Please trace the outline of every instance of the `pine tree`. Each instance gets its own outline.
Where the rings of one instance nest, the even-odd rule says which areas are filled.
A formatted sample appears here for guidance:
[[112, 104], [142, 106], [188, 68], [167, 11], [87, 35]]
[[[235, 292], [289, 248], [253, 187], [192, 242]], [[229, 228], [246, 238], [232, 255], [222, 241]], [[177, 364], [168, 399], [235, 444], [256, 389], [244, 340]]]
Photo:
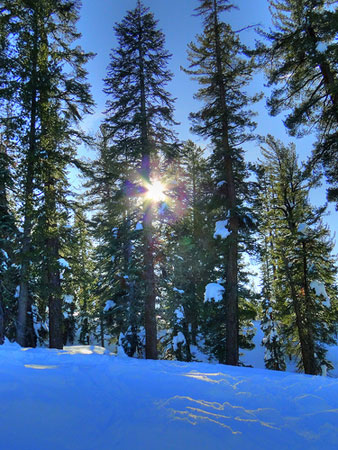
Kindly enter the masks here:
[[[83, 202], [79, 206], [74, 208], [74, 223], [71, 229], [71, 241], [70, 245], [64, 246], [67, 248], [66, 259], [70, 264], [71, 269], [70, 280], [65, 283], [67, 290], [64, 294], [64, 306], [67, 306], [67, 310], [64, 309], [65, 322], [68, 322], [68, 340], [73, 340], [76, 332], [78, 331], [78, 339], [81, 344], [92, 344], [97, 330], [97, 320], [96, 307], [97, 298], [94, 293], [96, 278], [94, 258], [94, 248], [89, 229], [90, 222], [85, 215]], [[65, 305], [65, 299], [69, 299], [67, 305]], [[76, 321], [74, 315], [77, 312], [77, 319]]]
[[10, 208], [8, 196], [10, 189], [13, 189], [13, 181], [10, 170], [11, 157], [9, 157], [4, 138], [1, 135], [0, 148], [0, 346], [4, 343], [5, 333], [10, 338], [15, 324], [14, 315], [15, 310], [13, 306], [13, 302], [15, 287], [16, 270], [13, 267], [13, 261], [15, 246], [15, 237], [17, 232], [13, 213]]
[[[14, 79], [20, 85], [13, 101], [18, 114], [13, 121], [22, 150], [20, 161], [21, 183], [23, 192], [22, 205], [23, 229], [20, 264], [21, 265], [17, 328], [17, 340], [21, 345], [34, 344], [35, 336], [28, 338], [28, 318], [32, 316], [30, 309], [34, 299], [32, 288], [32, 256], [34, 252], [43, 259], [41, 275], [44, 271], [46, 284], [45, 292], [49, 305], [50, 347], [62, 347], [62, 329], [59, 255], [61, 251], [58, 225], [66, 200], [67, 187], [66, 172], [66, 165], [75, 161], [75, 147], [84, 136], [75, 126], [79, 121], [83, 112], [88, 112], [92, 102], [85, 79], [86, 73], [83, 67], [91, 55], [83, 52], [81, 48], [71, 45], [80, 36], [75, 30], [75, 25], [78, 18], [79, 2], [63, 0], [21, 1], [8, 2], [4, 0], [1, 4], [8, 16], [12, 17], [11, 52], [13, 56], [12, 68], [9, 78], [8, 89], [12, 88]], [[33, 239], [40, 244], [40, 248], [33, 249], [32, 245]], [[33, 229], [37, 230], [38, 240], [33, 237]]]
[[264, 241], [268, 242], [264, 252], [265, 264], [268, 258], [272, 270], [268, 278], [266, 269], [264, 283], [264, 295], [270, 297], [271, 312], [275, 321], [281, 322], [285, 352], [299, 357], [299, 367], [307, 373], [319, 374], [322, 366], [332, 367], [325, 357], [326, 351], [324, 344], [334, 343], [333, 337], [335, 317], [331, 306], [336, 300], [335, 276], [336, 270], [332, 256], [333, 245], [328, 230], [320, 221], [326, 207], [316, 209], [310, 205], [308, 198], [309, 190], [318, 183], [318, 177], [299, 168], [294, 146], [286, 147], [268, 135], [263, 152], [264, 160], [262, 167], [266, 183], [265, 198], [263, 202], [269, 203], [269, 218], [262, 221], [261, 231]]
[[[174, 137], [169, 127], [173, 124], [173, 101], [164, 86], [171, 80], [171, 74], [166, 67], [170, 55], [164, 48], [164, 34], [156, 28], [156, 22], [152, 14], [138, 1], [137, 7], [128, 13], [121, 23], [115, 26], [118, 43], [117, 48], [113, 50], [106, 80], [105, 92], [109, 97], [107, 103], [107, 117], [105, 123], [111, 145], [125, 157], [126, 164], [137, 165], [138, 176], [132, 180], [137, 192], [146, 191], [156, 177], [152, 170], [152, 166], [157, 153], [161, 150], [167, 152]], [[157, 359], [157, 330], [155, 309], [156, 287], [154, 268], [154, 237], [153, 218], [154, 214], [152, 201], [143, 199], [142, 204], [143, 210], [142, 227], [144, 271], [143, 279], [144, 318], [146, 337], [146, 358]]]
[[[166, 175], [168, 179], [169, 200], [162, 214], [164, 224], [165, 258], [162, 262], [161, 267], [165, 284], [165, 310], [163, 315], [165, 322], [163, 326], [171, 331], [161, 341], [165, 343], [171, 357], [175, 354], [178, 359], [190, 361], [193, 357], [192, 346], [196, 348], [201, 331], [200, 327], [202, 319], [205, 286], [209, 280], [215, 264], [215, 243], [212, 237], [212, 231], [213, 225], [208, 216], [208, 205], [211, 196], [210, 191], [212, 183], [204, 150], [197, 146], [191, 141], [187, 141], [182, 148], [181, 157], [173, 162], [172, 166], [166, 169]], [[177, 342], [178, 338], [182, 339], [181, 343]]]
[[329, 190], [329, 199], [337, 201], [338, 168], [336, 163], [338, 148], [338, 136], [337, 132], [338, 122], [338, 44], [336, 40], [338, 29], [338, 11], [335, 0], [270, 0], [270, 8], [275, 29], [267, 33], [261, 34], [272, 43], [268, 49], [261, 45], [260, 50], [265, 52], [264, 64], [268, 75], [269, 84], [276, 87], [272, 92], [268, 103], [271, 113], [275, 115], [284, 110], [288, 111], [285, 123], [292, 135], [302, 135], [315, 129], [318, 136], [318, 140], [314, 154], [314, 161], [324, 163], [327, 177], [332, 186]]
[[251, 119], [251, 112], [247, 110], [247, 105], [253, 100], [244, 93], [243, 88], [250, 80], [254, 65], [243, 56], [244, 49], [231, 27], [220, 20], [220, 16], [223, 12], [231, 9], [232, 5], [227, 0], [201, 0], [196, 14], [203, 16], [204, 30], [202, 35], [197, 36], [197, 43], [191, 43], [189, 47], [190, 68], [186, 72], [198, 80], [201, 86], [195, 98], [204, 101], [205, 105], [199, 112], [192, 114], [193, 130], [197, 133], [211, 139], [213, 147], [213, 163], [217, 178], [224, 183], [219, 192], [219, 219], [226, 220], [227, 235], [224, 255], [224, 271], [225, 287], [224, 302], [226, 306], [225, 325], [225, 360], [227, 364], [237, 365], [239, 356], [239, 329], [238, 306], [239, 284], [238, 278], [239, 266], [239, 251], [241, 228], [245, 221], [241, 218], [241, 206], [244, 199], [241, 192], [244, 185], [245, 170], [240, 145], [251, 137], [249, 131], [254, 125]]
[[136, 164], [132, 164], [126, 155], [119, 150], [113, 145], [109, 145], [105, 126], [102, 126], [97, 145], [99, 157], [94, 163], [93, 172], [87, 186], [94, 214], [91, 220], [92, 232], [97, 242], [94, 251], [95, 271], [98, 275], [96, 294], [99, 299], [99, 313], [101, 326], [105, 329], [102, 334], [118, 340], [120, 335], [124, 337], [121, 343], [128, 355], [132, 356], [136, 353], [143, 354], [140, 335], [142, 334], [144, 311], [142, 304], [142, 261], [142, 212], [137, 202], [137, 198], [131, 198], [130, 193], [135, 191], [132, 181], [136, 168]]

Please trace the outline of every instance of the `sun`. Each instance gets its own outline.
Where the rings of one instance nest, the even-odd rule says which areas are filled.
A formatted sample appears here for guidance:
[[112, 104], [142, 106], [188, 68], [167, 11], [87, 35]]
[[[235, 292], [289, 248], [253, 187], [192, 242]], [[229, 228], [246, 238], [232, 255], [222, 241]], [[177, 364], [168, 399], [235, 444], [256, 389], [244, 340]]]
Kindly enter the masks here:
[[165, 200], [165, 194], [164, 192], [165, 188], [163, 184], [158, 180], [155, 180], [147, 186], [147, 190], [145, 194], [146, 199], [156, 203], [156, 202], [160, 202]]

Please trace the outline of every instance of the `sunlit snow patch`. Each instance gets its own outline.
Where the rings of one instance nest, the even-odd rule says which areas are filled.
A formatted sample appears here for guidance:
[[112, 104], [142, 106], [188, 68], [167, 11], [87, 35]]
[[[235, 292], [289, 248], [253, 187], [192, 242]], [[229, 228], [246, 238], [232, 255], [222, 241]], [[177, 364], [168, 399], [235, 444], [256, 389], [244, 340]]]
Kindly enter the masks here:
[[63, 297], [64, 302], [69, 304], [73, 303], [74, 297], [71, 295], [64, 295], [64, 299]]
[[14, 298], [19, 298], [20, 294], [20, 288], [19, 284], [16, 288], [15, 295], [14, 293]]
[[312, 281], [310, 284], [310, 288], [314, 290], [316, 294], [316, 296], [323, 296], [325, 299], [324, 305], [328, 307], [330, 307], [330, 299], [326, 291], [325, 286], [322, 282], [318, 281]]
[[69, 263], [63, 258], [59, 258], [58, 261], [61, 267], [66, 268], [70, 268]]
[[51, 369], [55, 369], [59, 366], [53, 365], [45, 365], [29, 364], [25, 364], [24, 367], [27, 368], [39, 370]]
[[223, 286], [217, 283], [209, 283], [205, 288], [204, 302], [211, 302], [213, 299], [216, 303], [221, 301], [223, 297], [223, 293], [225, 289]]
[[183, 307], [181, 306], [177, 308], [174, 312], [175, 315], [177, 319], [184, 319], [184, 314]]
[[103, 311], [106, 312], [112, 309], [116, 306], [116, 303], [112, 300], [107, 300], [104, 308]]
[[172, 343], [173, 345], [173, 350], [176, 351], [177, 351], [178, 347], [178, 344], [185, 344], [186, 340], [182, 332], [178, 332], [178, 333], [175, 337], [174, 335]]
[[104, 347], [102, 347], [94, 345], [89, 346], [87, 345], [76, 345], [74, 346], [65, 346], [62, 351], [61, 349], [59, 354], [65, 354], [78, 355], [76, 354], [87, 355], [97, 354], [101, 355], [109, 353]]
[[180, 294], [183, 294], [184, 292], [184, 290], [179, 289], [175, 287], [174, 286], [173, 291], [174, 291]]
[[215, 232], [213, 236], [214, 238], [218, 238], [216, 237], [219, 236], [223, 239], [227, 238], [231, 233], [227, 228], [228, 222], [227, 220], [222, 220], [224, 221], [217, 221], [215, 225]]

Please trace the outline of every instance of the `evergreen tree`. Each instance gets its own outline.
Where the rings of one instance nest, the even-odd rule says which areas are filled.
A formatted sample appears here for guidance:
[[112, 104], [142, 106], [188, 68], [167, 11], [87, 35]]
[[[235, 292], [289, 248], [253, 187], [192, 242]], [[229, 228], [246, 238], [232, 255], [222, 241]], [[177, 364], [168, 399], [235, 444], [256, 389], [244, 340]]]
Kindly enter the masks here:
[[270, 244], [265, 247], [264, 254], [265, 264], [268, 257], [272, 272], [264, 278], [264, 295], [270, 297], [271, 316], [282, 324], [283, 345], [286, 352], [299, 357], [299, 367], [307, 373], [316, 374], [321, 373], [321, 366], [332, 367], [325, 357], [326, 351], [324, 344], [334, 343], [334, 334], [336, 292], [335, 279], [336, 269], [332, 256], [333, 244], [327, 228], [323, 225], [321, 219], [326, 207], [316, 209], [310, 205], [308, 198], [309, 190], [318, 183], [318, 176], [312, 175], [298, 167], [294, 146], [285, 147], [269, 135], [263, 153], [265, 159], [262, 166], [267, 187], [263, 203], [269, 202], [269, 217], [262, 221], [261, 231], [263, 240]]
[[337, 129], [338, 125], [338, 46], [336, 38], [338, 30], [338, 11], [335, 0], [270, 0], [270, 8], [275, 29], [267, 33], [262, 33], [272, 44], [267, 50], [262, 44], [260, 50], [265, 52], [264, 64], [268, 75], [269, 84], [276, 87], [272, 92], [268, 103], [271, 112], [274, 116], [283, 110], [289, 110], [285, 123], [292, 135], [301, 135], [316, 129], [318, 136], [318, 140], [313, 159], [324, 164], [328, 179], [332, 186], [329, 190], [329, 199], [337, 200], [338, 169], [337, 165], [338, 139]]
[[[165, 319], [164, 327], [170, 330], [169, 334], [165, 336], [166, 346], [173, 355], [182, 360], [191, 360], [193, 356], [191, 348], [196, 348], [201, 332], [200, 327], [203, 313], [204, 291], [215, 265], [215, 243], [212, 237], [212, 231], [213, 225], [208, 216], [208, 205], [210, 201], [212, 181], [203, 149], [199, 148], [192, 141], [188, 141], [183, 145], [181, 157], [173, 163], [171, 167], [166, 169], [166, 174], [168, 178], [169, 201], [162, 215], [165, 223], [164, 232], [164, 239], [167, 244], [165, 250], [166, 258], [161, 265], [166, 290], [164, 315]], [[176, 342], [180, 338], [182, 342]]]
[[265, 347], [265, 355], [264, 357], [265, 367], [272, 370], [285, 370], [286, 366], [285, 361], [285, 355], [283, 350], [282, 335], [281, 323], [274, 318], [274, 310], [271, 302], [266, 298], [263, 302], [263, 314], [261, 322], [261, 327], [264, 333], [264, 337], [262, 343]]
[[[94, 295], [96, 278], [94, 258], [94, 248], [89, 230], [90, 223], [85, 214], [83, 205], [80, 206], [75, 208], [74, 220], [74, 224], [72, 228], [72, 235], [71, 244], [67, 246], [66, 260], [70, 262], [71, 272], [69, 281], [65, 283], [67, 290], [64, 294], [64, 300], [68, 297], [68, 311], [64, 311], [65, 321], [68, 322], [69, 337], [72, 341], [77, 330], [79, 343], [88, 345], [92, 344], [97, 332], [97, 321], [98, 321], [96, 304], [98, 298]], [[75, 321], [75, 312], [77, 316]]]
[[98, 274], [96, 294], [99, 299], [99, 309], [100, 323], [105, 329], [105, 334], [113, 339], [118, 339], [120, 335], [124, 337], [121, 343], [128, 355], [132, 356], [136, 353], [143, 353], [140, 337], [144, 322], [144, 308], [142, 304], [143, 293], [141, 280], [143, 268], [142, 257], [142, 213], [136, 199], [131, 198], [130, 193], [135, 191], [132, 181], [137, 164], [131, 164], [126, 155], [122, 153], [113, 145], [109, 145], [105, 127], [101, 127], [101, 134], [98, 138], [98, 149], [99, 157], [94, 163], [93, 172], [88, 184], [91, 206], [95, 212], [91, 220], [92, 232], [97, 242], [94, 252], [96, 270]]
[[238, 38], [229, 25], [221, 22], [220, 16], [223, 12], [231, 9], [232, 5], [226, 0], [201, 0], [196, 13], [203, 17], [204, 30], [202, 35], [197, 36], [197, 43], [191, 43], [189, 47], [190, 68], [186, 71], [199, 81], [201, 87], [196, 95], [197, 99], [204, 101], [205, 105], [199, 112], [192, 114], [193, 130], [197, 133], [211, 139], [213, 147], [212, 165], [218, 182], [224, 182], [218, 193], [218, 219], [222, 220], [227, 235], [223, 261], [224, 279], [225, 286], [224, 303], [226, 310], [225, 316], [221, 319], [225, 325], [225, 360], [227, 364], [237, 365], [239, 356], [239, 326], [238, 307], [239, 285], [238, 277], [239, 269], [239, 252], [241, 228], [245, 228], [244, 212], [242, 208], [244, 201], [243, 191], [245, 191], [245, 169], [242, 152], [240, 145], [251, 137], [249, 131], [254, 125], [251, 119], [251, 112], [247, 110], [247, 105], [253, 100], [244, 93], [243, 88], [250, 80], [254, 65], [243, 56], [244, 49]]
[[10, 189], [13, 189], [13, 181], [10, 170], [10, 166], [11, 160], [7, 152], [6, 143], [3, 136], [1, 136], [0, 147], [0, 345], [4, 343], [5, 334], [10, 338], [12, 337], [15, 320], [13, 303], [15, 288], [16, 271], [13, 266], [13, 262], [15, 246], [16, 227], [13, 213], [10, 208], [8, 196]]
[[[137, 167], [138, 175], [131, 180], [135, 187], [134, 193], [147, 192], [156, 176], [151, 168], [159, 150], [168, 153], [172, 147], [173, 134], [169, 128], [173, 123], [173, 101], [164, 86], [171, 80], [171, 74], [166, 67], [170, 55], [164, 48], [164, 34], [156, 28], [156, 22], [152, 14], [138, 1], [137, 7], [128, 13], [121, 23], [115, 26], [118, 43], [117, 48], [113, 50], [107, 76], [105, 80], [105, 92], [109, 97], [107, 103], [107, 116], [105, 124], [111, 144], [125, 159], [125, 164]], [[157, 331], [155, 307], [156, 293], [156, 284], [154, 268], [154, 254], [153, 201], [142, 197], [143, 216], [142, 220], [143, 262], [144, 266], [142, 287], [144, 306], [144, 320], [146, 336], [146, 358], [156, 359], [157, 355]]]
[[[75, 125], [79, 122], [82, 112], [88, 112], [92, 103], [85, 79], [86, 73], [83, 66], [91, 55], [83, 52], [81, 48], [71, 45], [79, 36], [75, 28], [79, 7], [79, 1], [56, 0], [28, 1], [19, 0], [12, 2], [4, 0], [1, 5], [4, 11], [12, 18], [11, 42], [11, 53], [13, 57], [8, 85], [8, 90], [13, 84], [13, 80], [20, 84], [14, 99], [17, 115], [13, 121], [22, 150], [20, 166], [23, 195], [22, 201], [23, 233], [21, 244], [21, 258], [20, 289], [18, 306], [17, 339], [21, 345], [34, 345], [34, 337], [27, 326], [34, 297], [31, 284], [32, 280], [33, 229], [37, 231], [40, 248], [33, 249], [43, 261], [41, 267], [45, 277], [46, 286], [45, 293], [49, 307], [50, 347], [62, 347], [62, 327], [59, 255], [61, 251], [58, 227], [61, 211], [65, 204], [67, 191], [66, 166], [75, 160], [75, 148], [83, 136]], [[35, 225], [40, 225], [39, 231]]]

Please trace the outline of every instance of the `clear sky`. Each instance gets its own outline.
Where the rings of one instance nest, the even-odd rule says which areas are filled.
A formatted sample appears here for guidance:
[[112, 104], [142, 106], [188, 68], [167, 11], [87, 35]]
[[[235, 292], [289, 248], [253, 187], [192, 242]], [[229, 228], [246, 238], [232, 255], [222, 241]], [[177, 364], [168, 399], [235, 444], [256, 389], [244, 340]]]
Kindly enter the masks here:
[[[176, 111], [175, 118], [180, 124], [177, 129], [179, 139], [184, 140], [190, 138], [200, 146], [206, 146], [206, 142], [199, 137], [190, 133], [189, 112], [199, 109], [199, 103], [192, 98], [198, 87], [197, 82], [191, 80], [179, 67], [187, 67], [187, 44], [194, 40], [195, 36], [202, 31], [201, 18], [193, 16], [194, 8], [199, 4], [198, 0], [143, 0], [144, 4], [149, 7], [154, 14], [159, 26], [166, 36], [166, 47], [172, 55], [170, 63], [170, 68], [174, 75], [172, 82], [168, 85], [168, 89], [176, 99]], [[78, 24], [78, 29], [82, 34], [80, 44], [85, 51], [91, 51], [97, 54], [87, 67], [89, 74], [89, 81], [92, 86], [92, 93], [97, 106], [94, 115], [85, 119], [84, 126], [93, 133], [97, 131], [105, 106], [105, 96], [102, 91], [104, 86], [103, 81], [109, 61], [109, 55], [111, 50], [116, 44], [113, 27], [116, 22], [120, 22], [128, 10], [133, 9], [136, 5], [136, 0], [82, 0], [81, 18]], [[238, 9], [224, 14], [222, 18], [230, 24], [236, 30], [252, 25], [259, 24], [267, 29], [271, 24], [267, 0], [233, 0]], [[256, 120], [258, 124], [257, 132], [263, 136], [269, 133], [286, 143], [295, 140], [300, 160], [305, 160], [311, 151], [313, 137], [309, 136], [296, 140], [289, 137], [286, 132], [282, 121], [283, 115], [272, 118], [268, 115], [264, 100], [254, 107], [258, 114]], [[251, 93], [262, 91], [268, 92], [264, 86], [265, 80], [263, 74], [258, 74], [254, 79], [252, 85], [247, 89]], [[256, 161], [260, 153], [259, 146], [252, 142], [245, 146], [248, 161]], [[253, 46], [255, 41], [258, 37], [253, 28], [240, 33], [242, 40], [248, 45]], [[334, 211], [334, 207], [330, 206], [331, 214], [326, 219], [332, 231], [338, 230], [337, 218], [338, 213]], [[325, 188], [321, 187], [312, 197], [312, 201], [317, 205], [325, 203]], [[86, 152], [86, 157], [90, 157], [90, 153]]]

